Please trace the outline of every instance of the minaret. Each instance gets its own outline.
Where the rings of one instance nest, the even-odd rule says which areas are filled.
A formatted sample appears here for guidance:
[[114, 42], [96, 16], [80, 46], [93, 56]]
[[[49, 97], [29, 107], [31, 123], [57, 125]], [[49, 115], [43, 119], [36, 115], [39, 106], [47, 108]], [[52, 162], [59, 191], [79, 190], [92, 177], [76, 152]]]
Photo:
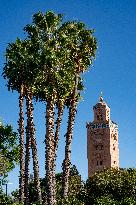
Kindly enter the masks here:
[[118, 128], [117, 124], [110, 119], [110, 108], [104, 101], [102, 95], [101, 95], [99, 99], [99, 102], [93, 107], [94, 115], [94, 121], [92, 122], [87, 123], [87, 148], [88, 168], [88, 176], [89, 176], [93, 175], [96, 171], [101, 170], [105, 168], [111, 168], [109, 167], [119, 168], [119, 158], [118, 137]]

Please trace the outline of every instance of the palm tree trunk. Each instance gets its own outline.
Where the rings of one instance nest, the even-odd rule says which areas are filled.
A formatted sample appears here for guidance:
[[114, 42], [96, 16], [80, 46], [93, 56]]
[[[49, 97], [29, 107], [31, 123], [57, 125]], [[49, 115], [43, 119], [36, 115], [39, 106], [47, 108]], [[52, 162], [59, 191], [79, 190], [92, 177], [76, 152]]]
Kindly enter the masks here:
[[30, 135], [31, 146], [32, 150], [33, 165], [34, 173], [34, 180], [35, 188], [37, 192], [37, 200], [39, 204], [42, 204], [42, 199], [40, 183], [39, 174], [38, 156], [37, 153], [37, 146], [35, 134], [34, 122], [33, 115], [33, 110], [34, 110], [33, 106], [32, 97], [33, 97], [31, 92], [29, 92], [28, 91], [26, 100], [27, 102], [27, 115], [29, 123], [28, 122], [28, 127]]
[[53, 182], [51, 183], [53, 183], [54, 191], [54, 196], [56, 199], [56, 179], [55, 174], [56, 162], [57, 152], [59, 139], [60, 127], [62, 119], [63, 112], [64, 106], [62, 103], [58, 105], [58, 116], [56, 122], [56, 127], [54, 139], [54, 149], [53, 153], [52, 166], [53, 180], [52, 178]]
[[24, 151], [24, 114], [23, 110], [24, 96], [24, 89], [22, 84], [20, 90], [19, 103], [19, 107], [20, 111], [19, 114], [19, 122], [18, 120], [19, 130], [18, 128], [20, 139], [20, 171], [19, 186], [19, 200], [23, 205], [24, 203], [24, 176], [25, 166]]
[[78, 79], [78, 75], [76, 75], [75, 78], [75, 86], [73, 92], [71, 101], [69, 109], [68, 123], [67, 132], [65, 136], [66, 137], [65, 154], [65, 158], [62, 164], [63, 173], [62, 180], [62, 194], [63, 198], [67, 199], [68, 197], [69, 180], [70, 170], [71, 160], [70, 162], [71, 154], [71, 147], [73, 132], [74, 125], [76, 112], [77, 110], [77, 91]]
[[54, 196], [53, 178], [52, 163], [54, 148], [54, 103], [52, 99], [47, 101], [46, 110], [46, 133], [45, 144], [46, 148], [45, 155], [45, 168], [46, 172], [47, 186], [47, 204], [50, 205], [55, 205], [56, 203], [56, 198]]
[[56, 128], [54, 140], [54, 153], [56, 159], [56, 157], [58, 147], [59, 137], [60, 127], [62, 119], [63, 111], [64, 107], [63, 104], [60, 104], [58, 107], [58, 116], [56, 122]]
[[26, 146], [25, 161], [25, 205], [29, 205], [29, 178], [30, 172], [29, 167], [30, 161], [30, 157], [31, 141], [30, 127], [29, 112], [29, 102], [26, 96], [26, 105], [27, 113], [26, 111], [27, 116], [27, 120], [26, 133]]
[[28, 205], [29, 205], [29, 178], [30, 172], [29, 172], [30, 156], [31, 140], [30, 136], [29, 127], [28, 129], [29, 125], [28, 125], [29, 123], [27, 118], [26, 134], [26, 146], [25, 161], [25, 184], [24, 188], [25, 194], [25, 203], [23, 204]]

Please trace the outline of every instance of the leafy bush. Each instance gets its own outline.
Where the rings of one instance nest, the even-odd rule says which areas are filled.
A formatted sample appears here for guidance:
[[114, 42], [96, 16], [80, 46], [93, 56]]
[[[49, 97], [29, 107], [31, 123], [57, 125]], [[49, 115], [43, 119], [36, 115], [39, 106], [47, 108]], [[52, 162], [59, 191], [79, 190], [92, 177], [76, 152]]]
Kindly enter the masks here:
[[115, 200], [108, 196], [102, 196], [104, 197], [97, 198], [94, 203], [93, 205], [120, 205], [119, 202], [115, 201]]
[[[106, 169], [104, 170], [96, 173], [87, 180], [86, 185], [86, 202], [85, 200], [86, 205], [92, 205], [96, 203], [100, 204], [105, 203], [110, 204], [110, 200], [112, 201], [112, 198], [115, 202], [113, 203], [118, 204], [117, 202], [119, 202], [121, 204], [125, 203], [129, 204], [129, 200], [128, 202], [126, 201], [130, 198], [129, 197], [135, 200], [136, 202], [136, 170], [134, 169], [119, 169], [121, 170], [113, 169]], [[109, 202], [106, 202], [107, 199]], [[104, 200], [106, 201], [104, 202], [103, 202]]]

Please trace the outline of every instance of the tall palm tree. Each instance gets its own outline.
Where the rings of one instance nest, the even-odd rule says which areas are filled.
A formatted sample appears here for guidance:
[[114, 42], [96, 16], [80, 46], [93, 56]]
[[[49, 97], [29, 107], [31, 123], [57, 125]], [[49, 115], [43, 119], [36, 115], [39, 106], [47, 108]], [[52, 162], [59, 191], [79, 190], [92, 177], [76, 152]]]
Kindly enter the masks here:
[[[35, 82], [35, 94], [37, 98], [41, 100], [46, 102], [46, 129], [45, 148], [46, 146], [45, 153], [45, 165], [47, 184], [47, 203], [50, 205], [56, 204], [55, 178], [53, 178], [55, 171], [53, 160], [55, 155], [54, 156], [54, 152], [57, 148], [58, 140], [58, 135], [60, 127], [61, 117], [63, 112], [62, 108], [58, 113], [58, 118], [56, 128], [56, 134], [54, 135], [55, 126], [54, 125], [54, 112], [57, 99], [57, 95], [56, 82], [57, 84], [55, 71], [57, 71], [58, 67], [58, 60], [57, 56], [58, 52], [58, 47], [56, 39], [56, 31], [60, 24], [62, 20], [62, 16], [58, 14], [58, 15], [50, 11], [45, 14], [40, 13], [40, 12], [34, 15], [33, 20], [33, 25], [27, 25], [25, 29], [28, 33], [28, 37], [34, 42], [39, 42], [40, 66], [40, 71]], [[53, 182], [54, 179], [54, 184]], [[55, 149], [54, 148], [55, 145]]]
[[38, 162], [37, 149], [37, 145], [35, 135], [34, 121], [33, 116], [33, 109], [34, 111], [33, 105], [33, 101], [32, 103], [33, 95], [31, 90], [27, 89], [26, 93], [26, 101], [27, 115], [27, 119], [26, 136], [26, 167], [25, 172], [26, 170], [25, 187], [25, 196], [26, 198], [25, 203], [28, 204], [29, 202], [29, 186], [28, 188], [29, 182], [29, 170], [30, 152], [30, 148], [32, 148], [33, 163], [34, 175], [34, 184], [37, 191], [37, 201], [41, 204], [42, 204], [42, 200], [40, 184], [39, 175], [39, 167]]
[[[36, 140], [34, 136], [34, 132], [32, 130], [33, 125], [34, 127], [33, 120], [33, 112], [30, 110], [33, 110], [32, 103], [31, 99], [28, 96], [28, 92], [26, 92], [32, 85], [34, 78], [34, 76], [32, 76], [32, 69], [36, 67], [34, 59], [33, 51], [32, 46], [30, 41], [26, 40], [22, 41], [18, 38], [15, 43], [9, 44], [9, 45], [6, 51], [6, 59], [7, 59], [3, 74], [4, 76], [8, 81], [8, 88], [13, 90], [17, 90], [20, 94], [19, 102], [20, 110], [19, 130], [20, 136], [20, 174], [20, 200], [23, 204], [24, 202], [24, 181], [25, 183], [25, 190], [27, 190], [29, 176], [28, 178], [29, 171], [27, 170], [29, 166], [30, 144], [30, 142], [33, 149], [33, 160], [34, 176], [36, 183], [35, 182], [38, 197], [40, 204], [42, 200], [41, 198], [41, 194], [39, 178], [39, 172], [38, 162], [39, 161], [35, 162], [35, 159], [37, 159], [37, 149], [35, 148], [36, 144]], [[27, 105], [27, 118], [28, 116], [27, 122], [26, 137], [27, 135], [26, 142], [26, 159], [24, 164], [24, 133], [23, 110], [22, 105], [23, 107], [23, 100], [24, 96], [26, 97]], [[27, 202], [28, 196], [28, 192], [26, 192], [26, 196], [25, 197]], [[31, 105], [30, 107], [28, 106]]]
[[[20, 139], [19, 137], [20, 143], [20, 169], [19, 188], [19, 196], [20, 202], [24, 203], [24, 172], [25, 168], [24, 153], [24, 114], [23, 110], [24, 98], [24, 73], [22, 64], [20, 64], [20, 57], [19, 55], [17, 59], [17, 55], [19, 48], [19, 38], [18, 40], [17, 38], [16, 43], [9, 44], [6, 50], [6, 62], [4, 67], [3, 74], [4, 78], [8, 80], [8, 85], [7, 83], [8, 90], [16, 90], [18, 91], [20, 95], [19, 96], [19, 122], [18, 120], [19, 128], [19, 133]], [[19, 70], [19, 74], [18, 72]]]
[[22, 83], [20, 86], [19, 106], [19, 110], [20, 108], [19, 115], [19, 122], [18, 120], [19, 130], [18, 128], [20, 139], [19, 137], [20, 141], [20, 171], [19, 186], [19, 196], [20, 202], [23, 202], [24, 200], [24, 172], [25, 168], [24, 153], [24, 113], [23, 109], [24, 101], [24, 87]]
[[[65, 43], [65, 39], [63, 37], [63, 33], [59, 32], [60, 30], [62, 19], [62, 15], [54, 13], [50, 11], [44, 15], [40, 12], [34, 15], [33, 20], [33, 25], [27, 25], [25, 29], [28, 33], [28, 37], [34, 42], [39, 42], [40, 58], [40, 67], [38, 75], [34, 85], [37, 98], [46, 102], [46, 130], [45, 147], [46, 145], [45, 160], [46, 158], [45, 164], [47, 184], [47, 200], [48, 204], [56, 204], [56, 191], [55, 186], [56, 188], [55, 171], [55, 164], [57, 152], [59, 137], [60, 126], [61, 124], [64, 107], [65, 100], [73, 88], [73, 79], [72, 70], [70, 64], [70, 59], [68, 62], [66, 55], [65, 46], [63, 50], [63, 44]], [[58, 116], [56, 122], [56, 127], [55, 125], [54, 118], [55, 106], [58, 111]]]
[[93, 58], [95, 57], [95, 53], [97, 46], [96, 40], [94, 36], [91, 34], [93, 34], [93, 30], [87, 30], [84, 24], [80, 22], [69, 22], [65, 24], [64, 23], [64, 27], [62, 27], [63, 31], [68, 38], [68, 40], [65, 45], [70, 50], [69, 53], [69, 59], [73, 61], [74, 67], [73, 65], [74, 73], [74, 87], [71, 93], [70, 97], [69, 106], [69, 110], [68, 123], [66, 135], [65, 134], [66, 139], [65, 154], [65, 158], [62, 165], [63, 169], [63, 197], [66, 199], [68, 196], [68, 182], [70, 170], [70, 166], [71, 162], [70, 163], [71, 153], [71, 145], [74, 125], [76, 112], [77, 108], [77, 104], [79, 100], [80, 92], [79, 84], [80, 74], [87, 70], [88, 68], [92, 63]]

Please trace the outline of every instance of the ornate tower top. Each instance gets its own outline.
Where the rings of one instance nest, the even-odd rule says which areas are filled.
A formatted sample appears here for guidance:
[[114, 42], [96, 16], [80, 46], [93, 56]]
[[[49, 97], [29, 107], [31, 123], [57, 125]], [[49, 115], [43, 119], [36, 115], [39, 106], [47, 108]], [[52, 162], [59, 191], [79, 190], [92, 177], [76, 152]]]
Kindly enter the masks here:
[[107, 104], [103, 99], [102, 95], [102, 91], [101, 94], [99, 98], [99, 102], [93, 107], [94, 113], [94, 121], [97, 122], [105, 121], [109, 122], [110, 118], [110, 108]]

